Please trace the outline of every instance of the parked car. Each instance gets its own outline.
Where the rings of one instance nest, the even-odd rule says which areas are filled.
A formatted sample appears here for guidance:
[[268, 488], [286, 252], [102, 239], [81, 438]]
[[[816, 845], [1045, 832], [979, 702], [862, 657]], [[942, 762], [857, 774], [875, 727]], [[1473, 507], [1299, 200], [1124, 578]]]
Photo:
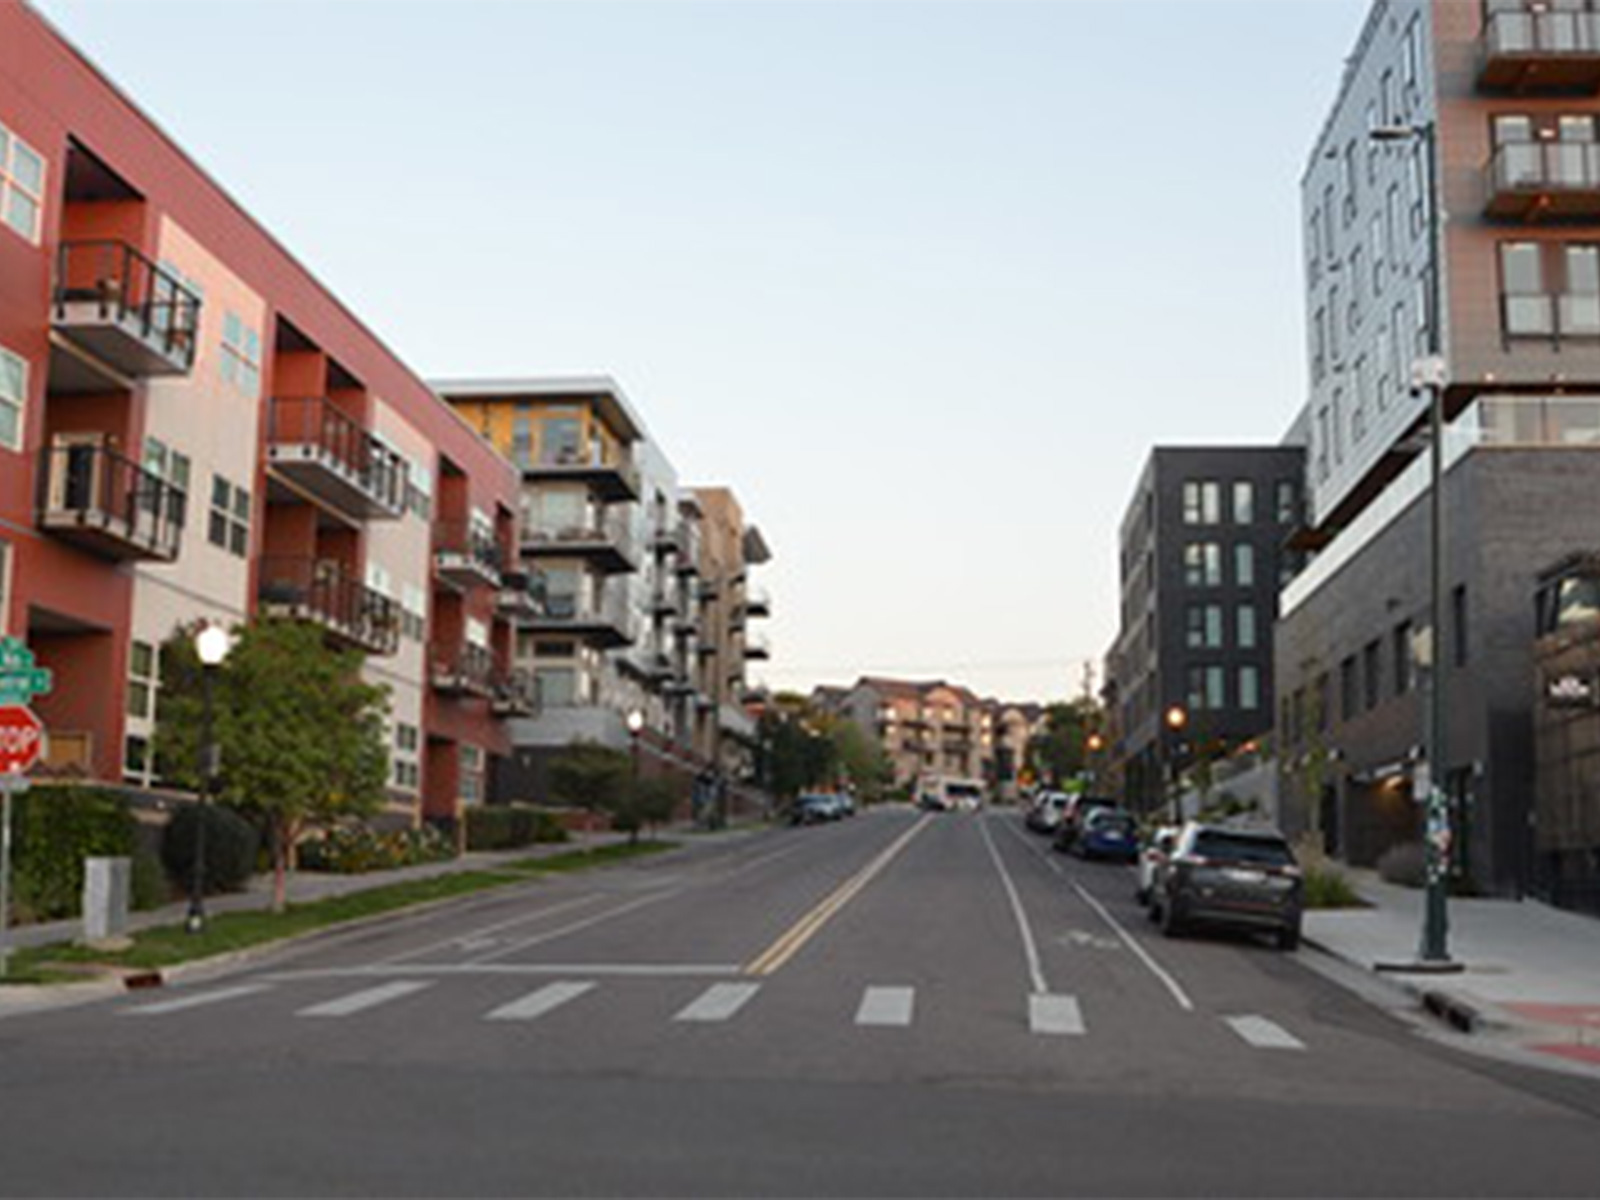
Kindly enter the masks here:
[[1117, 800], [1109, 797], [1080, 794], [1070, 797], [1069, 802], [1062, 812], [1061, 819], [1056, 829], [1054, 845], [1057, 850], [1068, 851], [1073, 849], [1088, 815], [1095, 810], [1118, 808]]
[[1063, 812], [1070, 798], [1066, 794], [1059, 792], [1045, 791], [1038, 794], [1025, 819], [1026, 826], [1032, 831], [1045, 834], [1053, 833], [1059, 826]]
[[1158, 868], [1170, 856], [1182, 827], [1175, 825], [1163, 825], [1157, 827], [1143, 845], [1137, 861], [1137, 871], [1136, 900], [1140, 905], [1149, 904], [1152, 885]]
[[1185, 825], [1169, 858], [1158, 867], [1151, 891], [1150, 915], [1168, 937], [1202, 925], [1274, 932], [1280, 950], [1294, 950], [1300, 942], [1303, 904], [1303, 880], [1292, 851], [1284, 837], [1275, 831], [1192, 823]]
[[795, 800], [790, 810], [790, 825], [807, 825], [821, 823], [838, 819], [844, 815], [835, 795], [828, 793], [802, 793]]
[[1136, 819], [1129, 811], [1119, 808], [1095, 808], [1087, 813], [1075, 843], [1075, 850], [1085, 859], [1109, 859], [1131, 863], [1137, 859], [1139, 850]]

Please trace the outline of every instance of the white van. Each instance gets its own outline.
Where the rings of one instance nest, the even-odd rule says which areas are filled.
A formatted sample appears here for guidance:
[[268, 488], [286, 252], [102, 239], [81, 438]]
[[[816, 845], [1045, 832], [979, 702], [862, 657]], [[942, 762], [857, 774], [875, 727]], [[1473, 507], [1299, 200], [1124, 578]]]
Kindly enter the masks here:
[[923, 780], [918, 789], [919, 803], [922, 808], [938, 811], [974, 811], [982, 805], [985, 793], [984, 784], [979, 780], [956, 777], [931, 777]]

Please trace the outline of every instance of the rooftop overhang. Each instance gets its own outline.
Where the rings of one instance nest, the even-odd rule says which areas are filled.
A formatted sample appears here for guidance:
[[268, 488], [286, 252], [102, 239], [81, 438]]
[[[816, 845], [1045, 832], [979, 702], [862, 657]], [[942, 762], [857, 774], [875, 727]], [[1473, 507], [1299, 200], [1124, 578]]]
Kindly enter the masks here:
[[609, 375], [559, 376], [503, 379], [437, 379], [428, 381], [432, 390], [445, 400], [514, 402], [518, 400], [568, 401], [592, 406], [613, 434], [626, 444], [645, 438], [645, 428], [620, 385]]

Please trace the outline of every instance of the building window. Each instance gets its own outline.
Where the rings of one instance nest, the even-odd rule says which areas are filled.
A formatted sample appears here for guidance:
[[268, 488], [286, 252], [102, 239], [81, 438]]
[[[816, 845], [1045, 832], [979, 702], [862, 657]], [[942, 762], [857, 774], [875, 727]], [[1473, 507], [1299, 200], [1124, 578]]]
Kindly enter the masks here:
[[541, 435], [540, 462], [547, 465], [576, 464], [582, 460], [582, 421], [576, 417], [546, 418], [542, 423]]
[[399, 721], [395, 727], [394, 785], [400, 789], [414, 792], [420, 788], [420, 767], [416, 760], [420, 744], [420, 732], [417, 726]]
[[1246, 480], [1233, 482], [1232, 489], [1232, 516], [1235, 524], [1248, 525], [1254, 522], [1254, 504], [1255, 490], [1253, 482]]
[[1248, 711], [1257, 711], [1261, 705], [1259, 668], [1253, 665], [1244, 665], [1238, 669], [1238, 708]]
[[1402, 88], [1408, 100], [1413, 104], [1418, 103], [1421, 47], [1421, 37], [1418, 17], [1413, 16], [1406, 29], [1402, 49]]
[[407, 507], [417, 516], [425, 521], [431, 520], [432, 510], [433, 476], [431, 466], [415, 462], [408, 462]]
[[483, 752], [479, 747], [465, 744], [459, 748], [460, 780], [459, 793], [463, 806], [479, 805], [483, 799]]
[[1256, 607], [1251, 604], [1239, 604], [1236, 610], [1236, 639], [1238, 647], [1242, 649], [1254, 649], [1257, 645], [1258, 635]]
[[1221, 522], [1221, 484], [1215, 481], [1185, 481], [1182, 486], [1183, 510], [1183, 523], [1190, 525], [1214, 525]]
[[12, 557], [10, 542], [0, 541], [0, 636], [9, 633], [10, 576]]
[[1454, 665], [1459, 667], [1467, 665], [1469, 657], [1469, 631], [1466, 585], [1457, 585], [1451, 593], [1452, 635], [1452, 657]]
[[247, 326], [237, 314], [229, 311], [225, 313], [220, 370], [223, 380], [242, 394], [252, 399], [259, 397], [260, 385], [261, 345], [259, 332]]
[[1340, 668], [1340, 711], [1342, 720], [1350, 720], [1359, 713], [1359, 702], [1357, 662], [1355, 655], [1351, 655], [1342, 660]]
[[1189, 605], [1186, 609], [1186, 643], [1189, 648], [1199, 648], [1212, 649], [1220, 648], [1224, 645], [1222, 610], [1221, 605]]
[[[187, 499], [190, 484], [191, 462], [188, 456], [171, 449], [164, 443], [152, 436], [145, 439], [143, 467], [149, 472], [169, 485], [170, 490], [165, 493], [166, 517], [180, 528], [185, 524]], [[161, 503], [161, 494], [152, 492], [142, 498], [143, 507], [154, 513]]]
[[156, 649], [149, 643], [135, 640], [131, 643], [129, 661], [129, 682], [127, 692], [126, 715], [133, 718], [148, 719], [154, 715], [154, 695], [158, 678]]
[[1188, 543], [1184, 548], [1184, 582], [1190, 586], [1221, 586], [1222, 580], [1221, 547], [1218, 542]]
[[1378, 215], [1374, 215], [1369, 222], [1369, 242], [1372, 261], [1372, 293], [1374, 297], [1381, 295], [1384, 285], [1387, 256], [1382, 221]]
[[1254, 547], [1249, 543], [1237, 543], [1234, 548], [1234, 572], [1236, 586], [1250, 587], [1255, 585], [1255, 562]]
[[1508, 242], [1500, 245], [1500, 261], [1503, 327], [1506, 334], [1512, 336], [1548, 336], [1554, 332], [1550, 300], [1545, 288], [1542, 258], [1539, 244], [1532, 242]]
[[1420, 236], [1424, 226], [1424, 207], [1427, 191], [1423, 151], [1419, 139], [1412, 139], [1408, 163], [1409, 188], [1411, 193], [1410, 218], [1410, 229], [1412, 237]]
[[1344, 191], [1342, 213], [1344, 226], [1348, 227], [1355, 219], [1358, 205], [1357, 189], [1358, 161], [1358, 148], [1355, 139], [1350, 139], [1343, 150], [1343, 179]]
[[0, 124], [0, 221], [31, 243], [38, 245], [43, 208], [45, 161], [41, 155], [4, 126]]
[[233, 485], [221, 475], [214, 475], [213, 490], [207, 537], [211, 543], [241, 558], [248, 553], [251, 498], [247, 489]]
[[541, 705], [546, 708], [557, 708], [572, 707], [578, 704], [578, 672], [570, 667], [537, 667], [535, 673], [536, 686]]
[[1380, 701], [1381, 661], [1381, 652], [1380, 643], [1374, 639], [1363, 648], [1363, 668], [1364, 700], [1365, 708], [1369, 711], [1377, 707]]
[[1600, 336], [1600, 247], [1592, 245], [1569, 245], [1564, 247], [1565, 289], [1558, 298], [1558, 328], [1564, 336]]
[[1218, 711], [1225, 707], [1225, 668], [1219, 665], [1189, 667], [1187, 674], [1187, 707], [1191, 712]]
[[1298, 503], [1299, 487], [1293, 480], [1278, 480], [1275, 484], [1275, 521], [1281, 525], [1292, 525], [1298, 521]]
[[1392, 633], [1393, 667], [1396, 696], [1403, 696], [1413, 688], [1412, 652], [1411, 644], [1412, 628], [1410, 621], [1405, 621], [1396, 626]]
[[149, 741], [146, 737], [130, 734], [125, 737], [123, 775], [126, 782], [142, 785], [147, 785], [150, 780], [151, 762]]
[[518, 412], [512, 419], [511, 459], [518, 467], [528, 467], [533, 464], [534, 444], [533, 422], [531, 416]]
[[27, 361], [0, 346], [0, 447], [14, 451], [21, 450], [23, 433], [23, 411], [26, 400], [27, 378]]

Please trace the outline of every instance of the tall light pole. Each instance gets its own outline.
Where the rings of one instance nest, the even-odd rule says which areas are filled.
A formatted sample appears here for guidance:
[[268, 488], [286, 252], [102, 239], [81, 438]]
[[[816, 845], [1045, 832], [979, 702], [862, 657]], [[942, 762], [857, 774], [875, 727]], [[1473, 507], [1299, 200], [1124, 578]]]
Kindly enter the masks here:
[[1181, 760], [1179, 739], [1188, 722], [1188, 713], [1182, 705], [1173, 704], [1164, 713], [1164, 722], [1169, 733], [1170, 754], [1168, 763], [1170, 775], [1172, 820], [1175, 824], [1182, 820], [1180, 785]]
[[1379, 143], [1419, 143], [1424, 157], [1427, 216], [1428, 271], [1427, 302], [1428, 355], [1413, 364], [1413, 387], [1425, 387], [1429, 393], [1429, 557], [1430, 567], [1429, 620], [1430, 624], [1426, 756], [1426, 895], [1419, 958], [1421, 966], [1449, 966], [1447, 884], [1451, 838], [1451, 815], [1446, 783], [1444, 656], [1442, 631], [1444, 576], [1442, 480], [1446, 367], [1443, 357], [1440, 276], [1442, 267], [1441, 212], [1436, 123], [1429, 121], [1409, 125], [1383, 126], [1369, 130], [1369, 139]]
[[637, 708], [629, 710], [625, 718], [630, 737], [631, 777], [635, 789], [637, 789], [640, 772], [640, 737], [645, 721], [643, 712]]
[[202, 667], [202, 718], [199, 757], [200, 772], [195, 828], [195, 841], [188, 908], [185, 924], [186, 932], [193, 934], [203, 933], [205, 924], [204, 899], [206, 805], [214, 790], [217, 771], [217, 749], [214, 738], [214, 682], [217, 671], [231, 649], [233, 638], [223, 626], [207, 622], [195, 637], [196, 650]]

